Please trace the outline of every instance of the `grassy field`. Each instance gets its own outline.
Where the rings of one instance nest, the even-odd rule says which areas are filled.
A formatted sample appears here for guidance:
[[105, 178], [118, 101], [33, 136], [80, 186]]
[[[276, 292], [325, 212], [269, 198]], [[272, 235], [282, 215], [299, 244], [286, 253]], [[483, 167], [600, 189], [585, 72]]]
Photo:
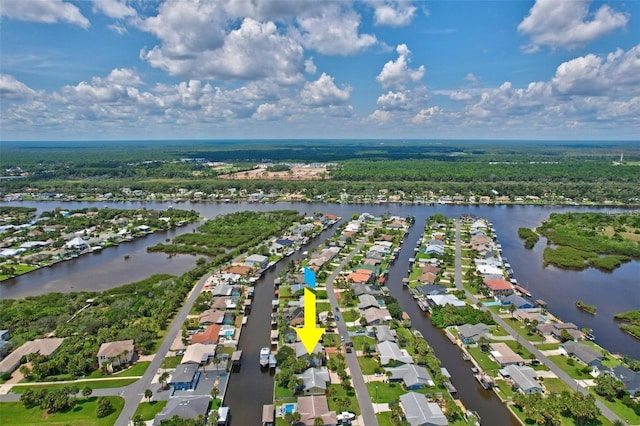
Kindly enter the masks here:
[[180, 363], [182, 359], [182, 356], [174, 356], [172, 357], [166, 357], [163, 361], [161, 365], [161, 368], [163, 368], [167, 369], [176, 368]]
[[361, 368], [364, 375], [371, 375], [375, 373], [375, 368], [380, 368], [380, 364], [375, 358], [371, 357], [362, 356], [357, 358]]
[[[341, 385], [335, 384], [330, 384], [329, 387], [331, 396], [327, 397], [328, 402], [329, 410], [339, 413], [343, 411], [348, 411], [354, 413], [359, 416], [360, 410], [354, 389], [350, 388], [346, 391]], [[340, 406], [337, 403], [338, 400], [347, 398], [349, 401], [349, 406], [345, 408]]]
[[370, 382], [366, 384], [372, 402], [379, 403], [388, 403], [395, 400], [399, 400], [399, 397], [408, 392], [403, 387], [401, 383]]
[[559, 393], [565, 390], [571, 391], [575, 389], [573, 389], [562, 380], [558, 378], [545, 378], [542, 382], [546, 390], [551, 393]]
[[97, 405], [97, 397], [92, 397], [88, 399], [83, 398], [79, 398], [76, 406], [67, 412], [65, 412], [48, 415], [41, 408], [37, 407], [26, 409], [22, 403], [18, 402], [0, 403], [0, 419], [3, 426], [45, 424], [45, 425], [62, 426], [68, 425], [79, 426], [110, 426], [114, 424], [120, 412], [124, 406], [124, 400], [119, 397], [112, 396], [107, 398], [111, 401], [114, 411], [109, 415], [103, 418], [97, 418], [95, 413]]
[[379, 426], [394, 426], [394, 425], [391, 421], [391, 412], [381, 412], [376, 414], [376, 417], [378, 421]]
[[125, 370], [120, 371], [111, 375], [105, 375], [99, 370], [95, 371], [86, 378], [94, 378], [117, 377], [139, 377], [143, 375], [150, 364], [150, 361], [142, 361], [137, 363], [131, 367]]
[[153, 420], [156, 414], [160, 413], [167, 403], [167, 401], [152, 401], [150, 402], [143, 402], [139, 404], [134, 415], [134, 419], [139, 414], [143, 420]]
[[608, 401], [596, 394], [592, 387], [588, 390], [599, 400], [603, 403], [620, 417], [625, 420], [626, 420], [627, 424], [634, 425], [640, 425], [640, 416], [635, 414], [634, 410], [624, 405], [621, 401], [617, 399], [612, 402]]
[[574, 360], [574, 366], [570, 365], [569, 357], [560, 355], [548, 356], [549, 359], [564, 371], [571, 377], [575, 379], [592, 379], [593, 377], [587, 373], [583, 372], [582, 369], [585, 366], [578, 361]]
[[470, 354], [484, 371], [490, 373], [488, 374], [496, 373], [500, 368], [498, 364], [489, 358], [488, 354], [482, 352], [479, 347], [472, 347], [467, 349]]
[[102, 389], [122, 387], [129, 385], [139, 380], [135, 378], [122, 378], [124, 379], [110, 380], [95, 380], [89, 381], [71, 382], [51, 384], [46, 384], [22, 386], [17, 385], [12, 387], [12, 393], [22, 394], [27, 389], [32, 389], [36, 390], [43, 389], [48, 389], [50, 390], [62, 388], [71, 385], [76, 385], [81, 389], [88, 386], [93, 389]]

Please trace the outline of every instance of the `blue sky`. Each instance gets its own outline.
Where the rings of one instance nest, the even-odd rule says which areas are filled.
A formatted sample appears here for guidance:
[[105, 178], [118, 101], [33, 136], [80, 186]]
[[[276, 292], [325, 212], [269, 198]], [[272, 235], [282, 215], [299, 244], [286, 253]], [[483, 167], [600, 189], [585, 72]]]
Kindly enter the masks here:
[[0, 0], [0, 35], [2, 48], [0, 66], [0, 136], [3, 140], [302, 138], [546, 139], [638, 139], [640, 129], [640, 2], [575, 0], [429, 1], [379, 0], [348, 1], [284, 0], [170, 0], [160, 1], [138, 0]]

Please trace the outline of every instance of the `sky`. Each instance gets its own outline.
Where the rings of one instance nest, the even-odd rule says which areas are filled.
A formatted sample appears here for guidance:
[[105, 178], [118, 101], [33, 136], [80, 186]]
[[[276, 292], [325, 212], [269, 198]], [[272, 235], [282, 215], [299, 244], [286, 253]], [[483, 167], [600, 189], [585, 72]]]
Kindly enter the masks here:
[[248, 139], [324, 139], [328, 138], [602, 140], [639, 140], [640, 131], [640, 1], [542, 0], [461, 1], [361, 0], [162, 0], [0, 0], [0, 140]]

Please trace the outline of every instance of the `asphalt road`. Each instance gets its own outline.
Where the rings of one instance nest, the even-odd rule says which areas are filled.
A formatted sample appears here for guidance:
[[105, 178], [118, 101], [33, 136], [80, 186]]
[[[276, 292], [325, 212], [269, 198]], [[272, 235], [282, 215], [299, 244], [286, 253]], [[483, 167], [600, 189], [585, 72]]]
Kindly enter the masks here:
[[[121, 413], [116, 422], [116, 426], [127, 426], [132, 418], [138, 405], [143, 398], [145, 389], [152, 389], [151, 384], [153, 378], [160, 367], [175, 338], [181, 330], [181, 327], [202, 289], [208, 277], [213, 274], [209, 273], [202, 277], [194, 287], [183, 306], [174, 319], [165, 338], [142, 378], [136, 382], [122, 389], [119, 394], [125, 399], [125, 405]], [[97, 389], [92, 395], [98, 395]], [[110, 389], [111, 392], [119, 390]]]
[[[378, 426], [378, 422], [375, 413], [369, 393], [365, 383], [363, 375], [354, 349], [351, 353], [345, 353], [348, 367], [350, 371], [352, 387], [354, 387], [364, 425], [369, 426]], [[346, 257], [329, 277], [326, 282], [327, 293], [331, 306], [332, 312], [335, 312], [335, 308], [339, 306], [333, 288], [333, 282], [341, 271], [348, 263], [360, 250], [367, 240], [371, 232], [370, 230], [362, 239], [355, 249]], [[341, 336], [349, 343], [350, 339], [349, 332], [342, 316], [340, 320], [336, 322], [336, 328]]]
[[[496, 323], [503, 327], [505, 331], [515, 338], [522, 346], [535, 355], [537, 359], [544, 364], [559, 378], [565, 382], [569, 387], [578, 391], [586, 395], [588, 391], [544, 355], [532, 344], [528, 341], [520, 336], [504, 319], [494, 312], [489, 311]], [[462, 267], [461, 250], [460, 227], [460, 222], [456, 220], [456, 240], [455, 251], [456, 255], [455, 266], [455, 274], [454, 276], [456, 288], [464, 290], [467, 297], [473, 304], [477, 304], [478, 299], [464, 288], [462, 284]], [[616, 420], [625, 422], [621, 418], [600, 401], [596, 399], [596, 405], [602, 413], [602, 415], [612, 422]], [[488, 310], [483, 305], [481, 310]]]

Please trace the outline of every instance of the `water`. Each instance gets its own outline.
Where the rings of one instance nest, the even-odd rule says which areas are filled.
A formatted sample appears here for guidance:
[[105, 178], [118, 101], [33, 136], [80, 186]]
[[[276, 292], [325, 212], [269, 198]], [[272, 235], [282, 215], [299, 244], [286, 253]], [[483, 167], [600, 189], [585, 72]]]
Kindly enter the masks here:
[[[640, 261], [629, 262], [610, 274], [591, 269], [579, 272], [542, 267], [543, 240], [532, 250], [526, 250], [517, 235], [518, 226], [535, 227], [554, 212], [582, 211], [602, 211], [613, 212], [622, 210], [571, 207], [423, 205], [419, 206], [387, 205], [307, 204], [286, 203], [270, 204], [251, 204], [183, 203], [175, 207], [196, 210], [206, 219], [241, 210], [259, 210], [294, 209], [304, 213], [316, 211], [336, 214], [345, 218], [364, 211], [377, 215], [390, 214], [416, 217], [416, 223], [407, 237], [399, 258], [390, 270], [388, 285], [391, 293], [411, 316], [413, 325], [422, 333], [453, 377], [451, 382], [458, 390], [458, 395], [467, 408], [478, 411], [484, 424], [516, 424], [494, 393], [485, 391], [472, 376], [469, 363], [462, 360], [459, 351], [428, 319], [401, 285], [412, 249], [423, 228], [426, 218], [438, 212], [452, 218], [469, 213], [489, 219], [496, 229], [505, 254], [509, 259], [519, 283], [529, 289], [534, 299], [543, 298], [553, 313], [582, 327], [593, 327], [598, 342], [609, 350], [640, 358], [640, 343], [620, 330], [612, 317], [613, 313], [640, 308]], [[89, 255], [26, 275], [0, 284], [1, 297], [19, 297], [44, 293], [62, 288], [73, 290], [95, 290], [112, 287], [147, 277], [151, 271], [160, 272], [158, 267], [149, 265], [156, 255], [158, 263], [173, 262], [165, 266], [172, 274], [180, 274], [193, 267], [196, 257], [189, 256], [166, 259], [166, 255], [146, 253], [146, 247], [174, 235], [191, 231], [192, 225], [172, 231], [166, 235], [155, 235], [107, 250], [98, 255]], [[272, 403], [273, 378], [259, 367], [258, 361], [260, 347], [269, 345], [271, 302], [273, 295], [273, 281], [287, 260], [267, 271], [256, 287], [254, 307], [239, 343], [243, 353], [243, 364], [238, 373], [233, 373], [225, 401], [232, 409], [233, 425], [259, 424], [262, 404]], [[37, 207], [39, 211], [51, 210], [58, 206], [69, 209], [94, 206], [103, 207], [104, 203], [17, 202], [10, 205]], [[130, 202], [126, 203], [108, 203], [108, 207], [164, 209], [171, 203]], [[573, 306], [577, 298], [597, 306], [597, 314], [591, 317]], [[324, 235], [310, 245], [314, 246], [323, 242]], [[131, 254], [130, 261], [123, 261], [124, 254]]]

